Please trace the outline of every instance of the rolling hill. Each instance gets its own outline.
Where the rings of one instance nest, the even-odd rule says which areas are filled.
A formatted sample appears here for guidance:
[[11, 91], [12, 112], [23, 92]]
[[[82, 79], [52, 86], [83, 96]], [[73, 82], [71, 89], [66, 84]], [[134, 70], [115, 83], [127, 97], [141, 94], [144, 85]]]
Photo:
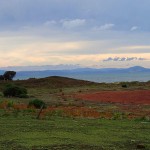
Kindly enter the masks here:
[[92, 85], [96, 85], [99, 83], [96, 83], [88, 81], [80, 80], [64, 77], [55, 76], [51, 76], [51, 77], [42, 78], [38, 79], [32, 78], [25, 80], [20, 80], [12, 81], [16, 84], [22, 85], [26, 87], [33, 87], [31, 88], [35, 87], [38, 88], [42, 87], [51, 88], [57, 88], [72, 87], [76, 87], [85, 86]]

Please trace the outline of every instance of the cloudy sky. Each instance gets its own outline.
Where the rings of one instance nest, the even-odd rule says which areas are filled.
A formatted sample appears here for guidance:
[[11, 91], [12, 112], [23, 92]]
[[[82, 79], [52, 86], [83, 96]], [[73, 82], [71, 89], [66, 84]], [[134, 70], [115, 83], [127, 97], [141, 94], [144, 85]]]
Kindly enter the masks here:
[[70, 64], [80, 64], [81, 66], [104, 67], [128, 67], [138, 65], [150, 68], [150, 21], [149, 17], [150, 11], [150, 0], [82, 0], [0, 0], [0, 67], [10, 66], [45, 65]]

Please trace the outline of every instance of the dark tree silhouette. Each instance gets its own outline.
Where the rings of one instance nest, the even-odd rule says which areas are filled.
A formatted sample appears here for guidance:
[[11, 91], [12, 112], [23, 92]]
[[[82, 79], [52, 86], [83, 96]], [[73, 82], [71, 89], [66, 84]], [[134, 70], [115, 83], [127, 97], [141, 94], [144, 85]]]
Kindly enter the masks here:
[[15, 77], [16, 73], [15, 71], [6, 71], [3, 76], [4, 80], [11, 80]]
[[0, 80], [4, 80], [4, 76], [2, 75], [0, 75]]

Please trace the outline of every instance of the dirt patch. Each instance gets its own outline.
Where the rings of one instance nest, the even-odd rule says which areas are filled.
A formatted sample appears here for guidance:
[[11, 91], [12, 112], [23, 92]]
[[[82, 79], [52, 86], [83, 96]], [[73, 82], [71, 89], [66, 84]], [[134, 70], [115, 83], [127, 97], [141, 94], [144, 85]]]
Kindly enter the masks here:
[[104, 102], [115, 103], [132, 104], [150, 104], [150, 90], [138, 90], [134, 91], [104, 91], [88, 93], [80, 94], [75, 95], [75, 98], [83, 100], [91, 101], [96, 102]]

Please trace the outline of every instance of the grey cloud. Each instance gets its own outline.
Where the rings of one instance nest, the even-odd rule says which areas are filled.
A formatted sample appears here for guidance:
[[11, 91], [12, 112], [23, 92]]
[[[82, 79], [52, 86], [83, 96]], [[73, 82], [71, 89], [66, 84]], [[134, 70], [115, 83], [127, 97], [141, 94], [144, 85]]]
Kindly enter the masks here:
[[141, 60], [142, 61], [147, 59], [144, 58], [140, 58], [137, 60]]
[[142, 61], [147, 60], [145, 58], [131, 57], [113, 57], [115, 58], [110, 57], [108, 58], [103, 60], [104, 62], [111, 61], [133, 61], [137, 60]]
[[104, 60], [102, 61], [113, 61], [113, 58], [110, 57]]
[[120, 61], [126, 61], [126, 59], [127, 58], [124, 57], [120, 58]]

